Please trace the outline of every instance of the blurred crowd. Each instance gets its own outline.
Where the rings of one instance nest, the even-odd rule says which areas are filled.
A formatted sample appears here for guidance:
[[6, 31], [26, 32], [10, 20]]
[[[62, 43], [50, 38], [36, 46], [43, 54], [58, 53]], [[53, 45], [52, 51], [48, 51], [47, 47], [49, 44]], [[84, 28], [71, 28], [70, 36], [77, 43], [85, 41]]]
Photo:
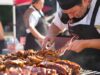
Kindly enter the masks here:
[[[4, 27], [2, 23], [2, 19], [3, 15], [1, 18], [0, 23], [0, 31], [1, 29], [0, 33], [1, 31], [0, 35], [1, 43], [3, 44], [0, 44], [1, 45], [4, 45], [2, 46], [1, 46], [0, 50], [0, 54], [1, 54], [3, 49], [5, 50], [8, 46], [6, 45], [13, 44], [14, 44], [14, 42], [18, 44], [18, 43], [22, 44], [19, 46], [23, 46], [23, 47], [20, 48], [24, 49], [24, 44], [25, 46], [26, 42], [25, 44], [27, 33], [25, 23], [23, 17], [25, 14], [26, 16], [25, 12], [30, 8], [31, 5], [32, 7], [32, 4], [29, 5], [20, 6], [16, 6], [16, 38], [13, 37], [13, 35], [12, 33], [10, 37], [9, 37], [5, 37], [7, 36], [5, 35], [7, 31], [8, 36], [9, 36], [10, 32], [14, 29], [10, 29], [13, 28], [13, 25], [11, 24], [10, 23], [12, 22], [9, 22], [10, 25], [6, 24], [8, 25]], [[44, 0], [46, 1], [42, 3], [43, 5], [43, 7], [39, 10], [42, 10], [42, 13], [45, 19], [46, 25], [48, 25], [49, 26], [52, 21], [54, 17], [54, 15], [57, 9], [57, 5], [56, 0]], [[31, 50], [30, 44], [29, 47], [26, 49], [29, 49], [30, 48]], [[32, 47], [33, 47], [37, 50], [32, 44], [31, 43]], [[36, 3], [34, 4], [36, 4], [38, 0], [36, 0]], [[16, 49], [14, 48], [9, 48], [12, 49]], [[15, 38], [16, 41], [14, 41]], [[35, 0], [32, 1], [34, 2]], [[40, 2], [39, 5], [41, 4]], [[10, 26], [12, 25], [12, 27]], [[36, 7], [37, 9], [37, 6]]]
[[[21, 49], [27, 50], [31, 49], [36, 50], [51, 50], [54, 48], [54, 44], [56, 45], [56, 39], [58, 43], [57, 44], [65, 44], [62, 47], [58, 45], [58, 52], [60, 51], [62, 56], [61, 57], [62, 59], [66, 59], [77, 63], [80, 64], [81, 67], [85, 69], [96, 70], [100, 71], [100, 29], [100, 20], [99, 22], [100, 17], [99, 12], [100, 14], [100, 0], [32, 0], [32, 2], [30, 5], [24, 6], [17, 6], [16, 9], [16, 38], [14, 38], [13, 43], [7, 43], [6, 45], [5, 41], [3, 27], [2, 22], [0, 22], [0, 44], [1, 42], [0, 47], [1, 54], [2, 53], [2, 49], [7, 50], [4, 48], [9, 48], [9, 50], [16, 50], [16, 46]], [[58, 37], [65, 37], [71, 39], [69, 40], [65, 39], [66, 41], [63, 40], [62, 38], [57, 40]], [[19, 42], [21, 44], [17, 45], [19, 44], [15, 44]], [[7, 46], [10, 44], [12, 44], [11, 46]], [[22, 44], [22, 46], [24, 47], [20, 48]], [[14, 51], [9, 51], [12, 52]]]

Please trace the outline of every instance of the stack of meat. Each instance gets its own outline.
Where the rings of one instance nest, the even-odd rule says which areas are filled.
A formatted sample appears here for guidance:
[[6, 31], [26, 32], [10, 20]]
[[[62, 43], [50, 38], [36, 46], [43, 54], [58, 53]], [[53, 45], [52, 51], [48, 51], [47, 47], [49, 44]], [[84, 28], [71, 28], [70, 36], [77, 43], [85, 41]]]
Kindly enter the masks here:
[[0, 55], [0, 75], [80, 75], [80, 66], [77, 64], [73, 62], [67, 60], [63, 60], [59, 59], [59, 58], [56, 52], [51, 50], [46, 50], [36, 51], [30, 50], [26, 51], [23, 50], [19, 51], [18, 52], [5, 55]]

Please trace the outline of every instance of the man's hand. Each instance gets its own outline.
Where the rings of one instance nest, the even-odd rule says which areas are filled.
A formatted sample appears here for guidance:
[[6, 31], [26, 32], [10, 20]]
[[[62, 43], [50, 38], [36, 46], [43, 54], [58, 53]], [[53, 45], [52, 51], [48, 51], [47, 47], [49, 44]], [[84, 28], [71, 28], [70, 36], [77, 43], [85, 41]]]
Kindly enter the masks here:
[[47, 50], [53, 47], [55, 38], [53, 37], [47, 37], [43, 40], [45, 41], [42, 43], [42, 49], [46, 49]]
[[75, 40], [68, 46], [68, 50], [69, 49], [78, 53], [79, 51], [80, 53], [83, 49], [87, 48], [88, 44], [86, 43], [89, 43], [85, 40]]

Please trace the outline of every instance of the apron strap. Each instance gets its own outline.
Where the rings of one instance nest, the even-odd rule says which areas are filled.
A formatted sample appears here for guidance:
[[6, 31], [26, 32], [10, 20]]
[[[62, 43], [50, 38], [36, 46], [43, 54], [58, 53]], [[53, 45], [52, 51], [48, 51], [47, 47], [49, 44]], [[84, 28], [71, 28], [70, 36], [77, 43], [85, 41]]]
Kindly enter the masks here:
[[33, 6], [41, 16], [42, 17], [44, 17], [44, 15], [42, 15], [40, 11], [34, 6]]
[[100, 5], [100, 0], [96, 0], [98, 1], [96, 2], [94, 10], [92, 16], [90, 24], [92, 26], [94, 26], [96, 16]]

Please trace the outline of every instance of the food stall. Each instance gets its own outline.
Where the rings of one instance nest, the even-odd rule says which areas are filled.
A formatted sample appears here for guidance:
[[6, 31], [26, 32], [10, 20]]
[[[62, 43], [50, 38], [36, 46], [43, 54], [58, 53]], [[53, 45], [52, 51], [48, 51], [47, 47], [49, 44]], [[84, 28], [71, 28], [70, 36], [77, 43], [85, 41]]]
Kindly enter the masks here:
[[[20, 51], [13, 53], [9, 53], [5, 55], [0, 55], [0, 75], [96, 75], [96, 74], [100, 75], [100, 73], [96, 71], [87, 70], [83, 70], [80, 65], [79, 65], [76, 63], [72, 62], [68, 60], [61, 60], [59, 54], [62, 52], [60, 52], [56, 50], [57, 51], [47, 50], [42, 50], [38, 51], [30, 50], [24, 51], [26, 50], [20, 50]], [[18, 6], [26, 4], [25, 5], [28, 3], [25, 3], [20, 4], [20, 1], [26, 1], [24, 0], [20, 0], [16, 1], [12, 0], [0, 0], [0, 5], [12, 5], [13, 9], [12, 8], [13, 14], [13, 30], [14, 38], [16, 38], [16, 17], [15, 13], [16, 15], [15, 8], [16, 10], [16, 5]], [[29, 3], [31, 2], [27, 2]]]
[[4, 55], [0, 55], [0, 75], [100, 75], [100, 72], [88, 70], [83, 70], [80, 65], [77, 64], [68, 60], [61, 60], [59, 57], [59, 52], [50, 50], [44, 50], [38, 51], [28, 50], [26, 51], [22, 50], [17, 52]]
[[0, 0], [0, 5], [7, 5], [12, 6], [12, 10], [13, 14], [12, 13], [13, 16], [13, 20], [12, 18], [13, 22], [13, 36], [16, 40], [16, 6], [19, 6], [28, 5], [33, 1], [31, 0]]

